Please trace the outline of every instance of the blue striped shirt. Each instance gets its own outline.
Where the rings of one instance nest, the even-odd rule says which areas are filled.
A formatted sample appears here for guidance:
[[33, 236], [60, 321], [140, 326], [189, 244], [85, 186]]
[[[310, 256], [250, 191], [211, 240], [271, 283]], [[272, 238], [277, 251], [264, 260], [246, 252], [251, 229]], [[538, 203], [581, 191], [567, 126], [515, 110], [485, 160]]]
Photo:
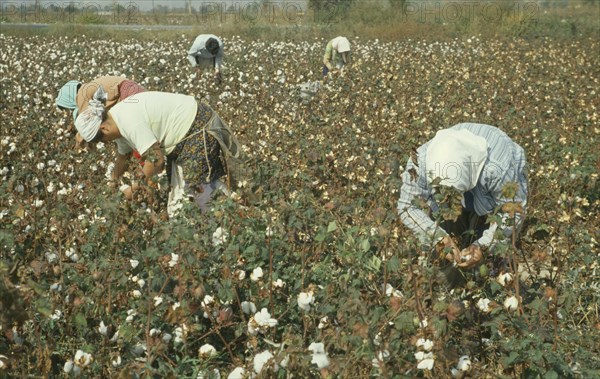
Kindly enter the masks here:
[[[476, 186], [469, 191], [472, 196], [474, 210], [478, 215], [483, 216], [494, 212], [497, 207], [508, 202], [516, 202], [521, 204], [524, 212], [527, 201], [528, 188], [526, 170], [526, 157], [523, 149], [498, 128], [489, 125], [472, 123], [462, 123], [454, 126], [450, 129], [460, 130], [465, 129], [486, 139], [488, 156]], [[429, 141], [417, 149], [418, 167], [409, 157], [405, 171], [402, 175], [402, 183], [398, 205], [398, 211], [402, 221], [419, 239], [424, 245], [433, 245], [447, 234], [436, 221], [432, 220], [426, 212], [413, 203], [415, 199], [420, 198], [426, 201], [430, 211], [435, 212], [439, 209], [434, 200], [432, 189], [427, 180], [425, 163], [427, 149]], [[508, 214], [499, 213], [502, 217], [501, 224], [492, 223], [477, 242], [480, 246], [492, 247], [496, 230], [500, 227], [506, 237], [512, 236], [513, 226], [507, 226], [507, 220], [511, 218]], [[518, 185], [518, 190], [514, 199], [507, 199], [502, 197], [502, 189], [504, 185], [515, 181]], [[523, 215], [517, 213], [516, 220], [516, 231], [522, 226]], [[417, 174], [413, 181], [414, 172]]]

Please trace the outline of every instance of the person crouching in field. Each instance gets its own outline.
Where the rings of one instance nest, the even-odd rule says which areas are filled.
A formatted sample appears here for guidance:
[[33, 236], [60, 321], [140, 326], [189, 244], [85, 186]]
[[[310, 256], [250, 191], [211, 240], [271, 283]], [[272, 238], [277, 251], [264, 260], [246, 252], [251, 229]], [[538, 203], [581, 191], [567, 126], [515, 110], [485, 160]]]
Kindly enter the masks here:
[[[66, 110], [72, 110], [73, 120], [77, 119], [78, 114], [86, 110], [89, 101], [93, 98], [94, 94], [101, 85], [106, 92], [107, 96], [105, 104], [105, 110], [108, 110], [118, 102], [132, 95], [146, 91], [145, 88], [135, 82], [119, 76], [102, 76], [91, 81], [85, 84], [77, 80], [72, 80], [66, 83], [59, 91], [56, 101], [57, 106], [61, 109]], [[75, 138], [79, 146], [83, 140], [78, 132]]]
[[[75, 125], [82, 137], [89, 142], [116, 141], [118, 153], [112, 175], [112, 179], [119, 179], [126, 170], [130, 154], [135, 149], [141, 154], [144, 164], [137, 176], [144, 177], [149, 186], [155, 186], [152, 178], [162, 172], [166, 167], [171, 189], [169, 196], [168, 213], [172, 217], [182, 205], [181, 200], [193, 198], [204, 213], [208, 210], [208, 204], [214, 191], [226, 188], [220, 178], [227, 174], [225, 160], [228, 155], [237, 156], [239, 151], [237, 141], [228, 127], [210, 106], [197, 102], [193, 96], [161, 92], [143, 92], [132, 96], [114, 105], [110, 110], [106, 112], [103, 102], [105, 95], [100, 87], [89, 104], [88, 108], [78, 116]], [[122, 186], [121, 190], [129, 197], [141, 187], [135, 183], [129, 188]]]
[[335, 72], [336, 70], [340, 70], [346, 65], [350, 65], [350, 43], [347, 38], [340, 36], [328, 41], [323, 59], [323, 77], [326, 78], [330, 72]]
[[200, 34], [195, 40], [188, 52], [188, 56], [187, 57], [192, 67], [197, 67], [202, 70], [211, 68], [214, 69], [215, 84], [220, 84], [222, 80], [221, 72], [221, 68], [223, 64], [224, 50], [224, 44], [216, 35], [210, 34]]
[[[511, 237], [513, 233], [518, 233], [522, 225], [527, 201], [528, 190], [525, 153], [521, 146], [511, 140], [504, 132], [490, 125], [471, 123], [461, 123], [450, 128], [438, 131], [435, 137], [416, 150], [416, 160], [410, 157], [403, 173], [398, 209], [401, 220], [419, 239], [426, 246], [435, 246], [438, 252], [451, 251], [444, 258], [462, 268], [471, 268], [481, 263], [486, 251], [493, 249], [497, 232], [502, 232], [505, 237]], [[438, 212], [441, 205], [435, 201], [443, 197], [442, 188], [457, 190], [455, 221], [433, 221], [429, 214]], [[486, 216], [498, 211], [499, 217], [497, 222], [487, 223]], [[451, 235], [456, 236], [461, 242], [458, 247]]]

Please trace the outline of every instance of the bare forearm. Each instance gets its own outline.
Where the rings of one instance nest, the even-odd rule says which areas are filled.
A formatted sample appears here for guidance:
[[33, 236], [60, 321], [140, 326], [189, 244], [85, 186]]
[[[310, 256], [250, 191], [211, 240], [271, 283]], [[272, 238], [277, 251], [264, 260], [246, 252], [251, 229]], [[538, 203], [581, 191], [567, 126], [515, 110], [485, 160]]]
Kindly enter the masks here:
[[148, 154], [145, 154], [145, 158], [144, 165], [142, 171], [145, 177], [149, 180], [155, 175], [159, 174], [164, 168], [165, 158], [158, 144], [152, 147]]
[[118, 154], [115, 162], [115, 166], [112, 172], [112, 179], [119, 179], [123, 174], [127, 168], [129, 159], [129, 155], [124, 155]]

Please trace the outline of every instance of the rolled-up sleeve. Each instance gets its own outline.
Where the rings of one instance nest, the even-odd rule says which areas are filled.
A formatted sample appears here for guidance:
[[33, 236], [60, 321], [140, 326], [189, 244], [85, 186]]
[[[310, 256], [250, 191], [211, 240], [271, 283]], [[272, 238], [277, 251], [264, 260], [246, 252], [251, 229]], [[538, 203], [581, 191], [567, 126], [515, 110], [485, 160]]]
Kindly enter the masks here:
[[[430, 201], [431, 194], [427, 187], [426, 179], [424, 171], [420, 172], [409, 157], [406, 168], [401, 177], [403, 182], [400, 192], [400, 196], [397, 207], [401, 221], [407, 227], [416, 235], [420, 242], [426, 245], [432, 245], [447, 234], [438, 224], [431, 219], [425, 211], [415, 203], [420, 198], [425, 205]], [[413, 178], [414, 174], [418, 176]]]
[[325, 66], [329, 69], [333, 69], [332, 60], [332, 55], [334, 50], [333, 47], [332, 41], [331, 41], [327, 44], [323, 60], [323, 62]]
[[[488, 189], [499, 211], [500, 223], [491, 223], [489, 228], [483, 232], [482, 237], [476, 242], [481, 246], [492, 248], [496, 240], [497, 231], [501, 231], [505, 238], [511, 238], [513, 233], [518, 233], [522, 226], [526, 210], [528, 191], [528, 185], [526, 169], [526, 160], [524, 152], [522, 148], [516, 144], [511, 142], [513, 151], [514, 158], [509, 167], [497, 175], [494, 179], [490, 181]], [[502, 193], [505, 186], [511, 183], [516, 183], [517, 187], [514, 198], [505, 198]], [[509, 212], [502, 210], [502, 206], [508, 203], [513, 203], [519, 206], [514, 212]]]

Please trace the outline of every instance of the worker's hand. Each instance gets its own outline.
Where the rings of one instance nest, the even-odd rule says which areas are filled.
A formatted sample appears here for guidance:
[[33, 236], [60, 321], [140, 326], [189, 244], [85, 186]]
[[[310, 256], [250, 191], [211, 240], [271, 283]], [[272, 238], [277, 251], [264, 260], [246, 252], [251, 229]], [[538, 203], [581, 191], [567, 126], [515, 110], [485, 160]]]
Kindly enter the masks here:
[[445, 254], [445, 259], [451, 262], [458, 261], [460, 258], [460, 250], [456, 245], [451, 237], [447, 234], [436, 246], [436, 250], [441, 254]]
[[133, 191], [130, 185], [122, 185], [119, 189], [123, 194], [126, 200], [131, 201], [133, 198]]
[[482, 262], [483, 258], [483, 253], [481, 249], [478, 245], [473, 244], [468, 247], [464, 249], [460, 252], [460, 261], [457, 261], [457, 266], [461, 268], [465, 268], [467, 269], [476, 266]]
[[75, 148], [77, 149], [82, 148], [85, 146], [86, 142], [80, 134], [81, 133], [77, 132], [75, 138]]

